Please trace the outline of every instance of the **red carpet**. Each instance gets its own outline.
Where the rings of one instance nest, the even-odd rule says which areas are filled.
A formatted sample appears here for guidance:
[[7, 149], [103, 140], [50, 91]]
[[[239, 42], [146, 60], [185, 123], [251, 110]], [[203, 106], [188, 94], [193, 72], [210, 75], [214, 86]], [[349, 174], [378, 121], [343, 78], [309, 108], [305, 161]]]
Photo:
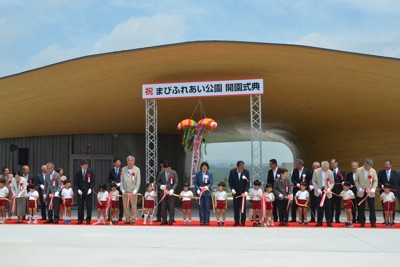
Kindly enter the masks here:
[[[275, 226], [271, 227], [252, 227], [253, 222], [247, 221], [245, 227], [252, 228], [283, 228], [281, 229], [290, 228], [331, 228], [324, 223], [322, 227], [315, 227], [316, 223], [309, 223], [308, 226], [299, 226], [297, 222], [289, 222], [289, 226], [278, 226], [278, 223], [275, 223]], [[85, 221], [80, 225], [78, 225], [76, 220], [72, 220], [71, 225], [64, 225], [62, 220], [57, 224], [44, 224], [45, 221], [38, 220], [38, 225], [45, 225], [70, 226], [104, 226], [104, 224], [96, 224], [97, 220], [92, 220], [90, 225], [87, 225]], [[209, 226], [200, 226], [199, 221], [193, 221], [191, 226], [184, 225], [182, 220], [177, 220], [173, 225], [173, 227], [201, 227], [205, 228], [210, 227], [219, 227], [216, 221], [211, 221]], [[161, 226], [159, 222], [153, 222], [152, 226], [147, 221], [147, 225], [143, 225], [143, 219], [139, 219], [135, 225], [124, 224], [125, 221], [118, 222], [118, 225], [110, 225], [108, 221], [105, 225], [110, 226], [125, 226], [129, 227], [136, 226], [144, 227]], [[387, 228], [383, 223], [377, 223], [377, 229], [387, 229], [391, 230], [394, 229], [400, 229], [399, 224], [395, 224], [393, 228], [389, 227]], [[8, 220], [6, 224], [21, 225], [28, 225], [27, 220], [25, 220], [22, 224], [18, 224], [15, 220]], [[333, 228], [346, 228], [343, 223], [333, 223]], [[233, 227], [233, 221], [227, 221], [223, 227]], [[366, 223], [366, 228], [373, 229], [369, 223]], [[354, 224], [353, 228], [361, 228], [359, 224]], [[172, 227], [169, 225], [162, 225], [162, 227]], [[241, 226], [236, 228], [242, 228]]]

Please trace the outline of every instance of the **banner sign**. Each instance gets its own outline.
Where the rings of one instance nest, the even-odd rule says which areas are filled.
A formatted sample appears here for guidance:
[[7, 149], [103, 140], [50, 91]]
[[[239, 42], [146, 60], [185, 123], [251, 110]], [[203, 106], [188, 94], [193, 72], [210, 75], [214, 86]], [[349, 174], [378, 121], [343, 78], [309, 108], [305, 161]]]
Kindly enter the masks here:
[[157, 84], [142, 84], [142, 99], [166, 99], [170, 98], [203, 97], [230, 96], [257, 95], [263, 94], [263, 79], [246, 79], [242, 80], [236, 80], [214, 81], [190, 82], [169, 83]]

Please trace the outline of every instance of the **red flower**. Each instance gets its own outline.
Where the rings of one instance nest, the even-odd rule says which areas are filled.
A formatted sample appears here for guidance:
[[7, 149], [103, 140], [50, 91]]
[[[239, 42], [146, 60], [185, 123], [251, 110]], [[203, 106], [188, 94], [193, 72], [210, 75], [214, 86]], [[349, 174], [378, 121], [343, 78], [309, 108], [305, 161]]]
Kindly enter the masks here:
[[32, 184], [32, 180], [29, 180], [29, 184]]
[[330, 181], [330, 178], [329, 177], [326, 179], [327, 183], [331, 182]]
[[90, 172], [88, 175], [87, 173], [88, 178], [92, 177], [91, 176]]
[[119, 176], [123, 175], [122, 174], [121, 170], [119, 173]]
[[135, 175], [135, 173], [133, 171], [132, 174], [133, 178]]
[[19, 186], [20, 184], [21, 188], [23, 186], [23, 182], [20, 182]]
[[344, 178], [342, 173], [339, 173], [339, 175], [343, 181]]
[[54, 176], [52, 179], [53, 182], [57, 180], [56, 179]]
[[372, 179], [372, 175], [368, 175], [368, 178], [371, 179]]
[[171, 173], [169, 176], [170, 179], [173, 179], [174, 177]]
[[11, 184], [11, 180], [8, 180], [8, 183]]
[[64, 184], [64, 182], [65, 181], [61, 180], [61, 183]]

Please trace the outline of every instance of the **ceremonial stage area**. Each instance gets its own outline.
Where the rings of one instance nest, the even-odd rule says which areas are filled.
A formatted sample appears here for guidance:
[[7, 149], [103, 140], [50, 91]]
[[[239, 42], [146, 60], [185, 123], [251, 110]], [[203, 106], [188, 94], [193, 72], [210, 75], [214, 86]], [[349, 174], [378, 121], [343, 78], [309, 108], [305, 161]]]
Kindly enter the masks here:
[[[335, 223], [333, 228], [315, 228], [311, 222], [309, 227], [298, 227], [295, 223], [288, 227], [251, 227], [251, 222], [246, 222], [247, 227], [233, 227], [231, 210], [229, 210], [227, 226], [219, 227], [212, 223], [210, 227], [198, 226], [198, 211], [193, 209], [194, 221], [193, 226], [180, 226], [182, 217], [177, 213], [177, 223], [173, 226], [159, 226], [159, 222], [151, 226], [142, 226], [142, 220], [138, 220], [137, 226], [123, 225], [116, 226], [102, 225], [91, 226], [87, 225], [27, 225], [8, 224], [0, 226], [2, 241], [0, 247], [8, 253], [1, 257], [2, 265], [27, 266], [87, 266], [91, 265], [106, 266], [136, 266], [140, 263], [146, 263], [146, 266], [205, 266], [250, 266], [254, 264], [264, 266], [339, 266], [371, 266], [382, 263], [386, 266], [398, 266], [397, 260], [400, 255], [400, 238], [399, 225], [394, 229], [383, 229], [381, 213], [377, 211], [378, 229], [370, 228], [368, 223], [366, 228], [347, 228]], [[343, 215], [340, 220], [345, 221]]]

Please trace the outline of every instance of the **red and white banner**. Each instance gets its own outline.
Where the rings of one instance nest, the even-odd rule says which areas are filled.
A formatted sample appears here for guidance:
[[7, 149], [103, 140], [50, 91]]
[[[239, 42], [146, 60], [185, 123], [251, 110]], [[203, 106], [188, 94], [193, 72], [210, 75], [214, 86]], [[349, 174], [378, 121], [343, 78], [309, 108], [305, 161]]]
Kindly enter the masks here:
[[230, 96], [257, 95], [263, 94], [263, 79], [245, 79], [241, 80], [210, 81], [194, 82], [165, 83], [159, 84], [142, 84], [142, 99], [165, 99], [172, 98], [203, 97]]

